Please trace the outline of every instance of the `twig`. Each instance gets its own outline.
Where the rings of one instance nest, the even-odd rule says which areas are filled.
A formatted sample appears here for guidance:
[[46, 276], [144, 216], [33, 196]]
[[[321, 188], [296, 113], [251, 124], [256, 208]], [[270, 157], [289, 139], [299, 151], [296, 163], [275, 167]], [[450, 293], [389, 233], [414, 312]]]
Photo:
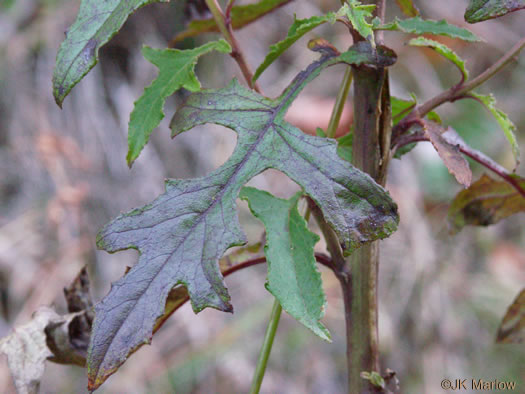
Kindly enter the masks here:
[[519, 41], [495, 63], [475, 78], [467, 82], [456, 85], [441, 93], [415, 108], [405, 117], [406, 121], [402, 121], [396, 126], [394, 134], [399, 134], [409, 129], [407, 126], [415, 118], [422, 118], [435, 108], [446, 102], [452, 102], [464, 97], [470, 91], [481, 85], [501, 70], [506, 65], [513, 60], [514, 56], [518, 54], [525, 46], [525, 37]]
[[231, 24], [231, 12], [235, 2], [235, 0], [229, 0], [225, 10], [226, 24]]
[[[384, 24], [385, 19], [386, 5], [386, 1], [384, 0], [380, 0], [377, 2], [377, 6], [375, 11], [375, 15], [380, 19], [381, 23], [381, 25]], [[375, 33], [375, 40], [378, 45], [383, 45], [384, 43], [384, 31], [378, 30]]]
[[[482, 153], [465, 144], [458, 143], [456, 146], [458, 147], [459, 151], [498, 175], [515, 188], [517, 192], [525, 198], [525, 189], [522, 188], [518, 181], [514, 178], [510, 172], [500, 165]], [[407, 144], [425, 141], [430, 141], [427, 137], [421, 133], [413, 133], [415, 134], [400, 136], [394, 147], [396, 151]]]
[[228, 42], [232, 48], [230, 55], [237, 63], [249, 87], [260, 93], [260, 89], [258, 85], [252, 81], [253, 74], [249, 66], [246, 61], [242, 51], [234, 35], [230, 20], [228, 20], [222, 10], [217, 0], [205, 0], [207, 5], [210, 10], [221, 33]]

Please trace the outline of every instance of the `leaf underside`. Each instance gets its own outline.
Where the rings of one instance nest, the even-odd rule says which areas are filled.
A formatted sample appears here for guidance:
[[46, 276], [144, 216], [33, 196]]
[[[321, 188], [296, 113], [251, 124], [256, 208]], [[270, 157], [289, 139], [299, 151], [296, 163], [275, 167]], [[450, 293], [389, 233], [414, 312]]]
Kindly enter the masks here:
[[525, 0], [471, 0], [465, 13], [465, 20], [470, 23], [475, 23], [503, 16], [509, 13], [525, 8]]
[[423, 37], [419, 37], [409, 41], [409, 45], [413, 46], [428, 47], [434, 50], [441, 55], [453, 63], [459, 70], [462, 74], [462, 81], [466, 81], [468, 78], [468, 72], [465, 66], [465, 61], [460, 57], [451, 49], [445, 45], [439, 42]]
[[423, 131], [425, 135], [430, 141], [438, 153], [440, 157], [451, 174], [455, 176], [456, 180], [461, 184], [466, 187], [470, 186], [472, 178], [472, 174], [468, 162], [463, 156], [458, 146], [450, 143], [444, 135], [445, 133], [459, 137], [455, 131], [451, 129], [446, 130], [439, 124], [429, 121], [423, 121]]
[[[256, 3], [236, 6], [234, 6], [231, 11], [231, 24], [233, 29], [239, 29], [255, 21], [280, 7], [285, 5], [292, 0], [262, 0]], [[171, 42], [173, 44], [187, 38], [196, 36], [203, 33], [212, 32], [218, 32], [219, 30], [215, 21], [212, 17], [208, 19], [191, 21], [186, 29], [175, 36]]]
[[150, 204], [117, 217], [102, 229], [97, 239], [97, 246], [110, 252], [131, 248], [141, 251], [139, 262], [122, 278], [113, 284], [110, 293], [95, 307], [96, 315], [88, 358], [89, 389], [95, 389], [124, 362], [130, 351], [150, 341], [155, 320], [163, 314], [166, 297], [173, 286], [181, 284], [187, 287], [195, 313], [209, 306], [224, 311], [232, 311], [230, 299], [217, 264], [218, 260], [228, 248], [245, 243], [236, 213], [236, 201], [240, 188], [252, 177], [269, 168], [280, 170], [296, 181], [319, 206], [328, 222], [339, 236], [347, 254], [364, 243], [389, 236], [398, 226], [397, 208], [386, 191], [368, 176], [337, 156], [335, 140], [309, 136], [284, 121], [284, 114], [302, 88], [326, 67], [338, 63], [392, 65], [396, 58], [379, 54], [362, 44], [340, 55], [328, 52], [298, 75], [278, 99], [267, 99], [233, 81], [226, 88], [195, 93], [178, 109], [172, 121], [174, 136], [201, 124], [214, 123], [233, 129], [238, 133], [238, 143], [232, 155], [220, 168], [203, 178], [184, 180], [167, 180], [165, 192]]
[[512, 151], [514, 158], [516, 162], [516, 168], [520, 162], [520, 153], [519, 148], [515, 134], [516, 127], [508, 115], [496, 107], [496, 100], [492, 94], [488, 95], [482, 95], [474, 92], [470, 92], [469, 94], [484, 104], [494, 117], [502, 129], [505, 135], [511, 146]]
[[285, 311], [320, 337], [330, 342], [330, 334], [320, 321], [324, 313], [326, 300], [322, 287], [321, 275], [317, 269], [314, 253], [314, 246], [319, 241], [319, 237], [308, 230], [307, 223], [298, 211], [297, 204], [302, 193], [298, 193], [288, 200], [280, 199], [275, 197], [269, 193], [254, 188], [244, 187], [238, 197], [247, 201], [253, 215], [262, 221], [266, 230], [266, 240], [265, 251], [268, 267], [268, 279], [266, 287], [277, 299]]
[[129, 166], [135, 161], [148, 141], [151, 133], [160, 123], [164, 116], [163, 108], [166, 98], [181, 88], [194, 92], [200, 90], [201, 86], [195, 74], [194, 69], [199, 57], [213, 50], [228, 54], [231, 50], [230, 44], [223, 40], [208, 43], [196, 48], [187, 50], [167, 49], [155, 49], [145, 46], [142, 50], [144, 57], [159, 69], [159, 74], [150, 86], [146, 87], [143, 94], [134, 104], [134, 108], [129, 121], [127, 162]]
[[[515, 188], [505, 181], [496, 181], [484, 174], [479, 180], [475, 182], [467, 189], [462, 191], [455, 197], [450, 206], [448, 213], [448, 218], [451, 233], [457, 233], [466, 225], [488, 226], [519, 212], [525, 212], [525, 199]], [[521, 187], [525, 189], [525, 179], [514, 176]]]
[[58, 51], [53, 77], [53, 93], [57, 104], [61, 107], [64, 99], [75, 85], [95, 66], [98, 60], [98, 51], [105, 44], [117, 33], [130, 15], [136, 10], [148, 4], [169, 1], [167, 0], [82, 0], [76, 20], [66, 33], [66, 38], [62, 43]]
[[467, 29], [450, 24], [445, 20], [438, 21], [432, 20], [425, 20], [418, 16], [415, 17], [401, 20], [401, 19], [396, 18], [394, 22], [388, 23], [384, 25], [380, 25], [380, 20], [377, 18], [373, 20], [374, 29], [398, 31], [419, 35], [426, 34], [445, 36], [452, 38], [457, 38], [470, 42], [483, 41], [473, 33]]

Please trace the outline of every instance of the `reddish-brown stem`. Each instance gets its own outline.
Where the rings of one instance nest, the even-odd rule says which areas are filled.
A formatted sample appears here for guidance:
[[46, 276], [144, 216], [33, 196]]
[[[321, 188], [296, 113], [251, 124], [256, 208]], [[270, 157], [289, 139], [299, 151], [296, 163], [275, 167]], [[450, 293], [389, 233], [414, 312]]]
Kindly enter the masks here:
[[231, 25], [231, 11], [234, 5], [235, 1], [236, 0], [229, 0], [225, 10], [225, 14], [226, 22], [227, 25]]
[[[266, 262], [266, 258], [263, 256], [251, 259], [235, 265], [223, 271], [222, 274], [225, 277], [230, 275], [240, 270], [248, 268], [256, 265], [261, 264]], [[173, 310], [159, 318], [159, 320], [155, 326], [154, 331], [155, 332], [159, 329], [166, 320], [177, 310], [189, 300], [189, 296], [186, 296]], [[335, 272], [335, 267], [333, 261], [329, 257], [324, 254], [320, 253], [315, 253], [315, 257], [317, 262], [329, 268]], [[177, 290], [179, 288], [171, 290], [172, 292]]]
[[[516, 191], [525, 198], [525, 189], [523, 189], [519, 183], [512, 175], [509, 171], [482, 153], [472, 148], [465, 144], [458, 144], [457, 147], [462, 153], [482, 165], [502, 178], [517, 190]], [[429, 139], [424, 135], [420, 133], [413, 133], [415, 134], [401, 136], [396, 143], [394, 149], [396, 150], [410, 143], [429, 141]]]
[[260, 93], [261, 92], [258, 84], [253, 82], [253, 74], [245, 59], [244, 55], [234, 35], [230, 18], [225, 16], [217, 0], [205, 0], [223, 37], [226, 39], [232, 48], [230, 55], [237, 63], [249, 87]]
[[501, 70], [505, 66], [513, 60], [516, 55], [525, 47], [525, 37], [519, 41], [510, 49], [495, 63], [475, 78], [467, 82], [461, 83], [452, 87], [413, 109], [396, 127], [394, 131], [394, 135], [401, 134], [409, 129], [407, 126], [414, 118], [422, 118], [435, 108], [447, 102], [452, 102], [464, 97], [469, 92], [485, 82]]

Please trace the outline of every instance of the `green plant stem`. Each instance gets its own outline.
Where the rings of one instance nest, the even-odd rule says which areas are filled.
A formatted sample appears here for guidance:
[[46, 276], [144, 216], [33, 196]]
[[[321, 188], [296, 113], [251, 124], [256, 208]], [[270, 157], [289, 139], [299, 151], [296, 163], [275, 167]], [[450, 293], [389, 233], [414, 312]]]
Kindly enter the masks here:
[[273, 306], [269, 323], [265, 335], [262, 347], [260, 353], [250, 391], [250, 394], [255, 394], [259, 393], [269, 357], [272, 347], [276, 332], [280, 319], [282, 308], [278, 300], [275, 299]]
[[431, 111], [440, 105], [446, 102], [451, 102], [462, 97], [467, 93], [479, 86], [496, 74], [504, 67], [513, 60], [516, 55], [525, 47], [525, 37], [519, 41], [495, 63], [475, 78], [458, 86], [454, 86], [447, 90], [430, 99], [421, 105], [415, 108], [409, 116], [422, 118]]
[[327, 126], [326, 136], [329, 138], [334, 138], [336, 134], [348, 95], [352, 81], [352, 68], [347, 66], [343, 79], [342, 84], [339, 90], [332, 112], [328, 127]]
[[205, 0], [221, 33], [228, 42], [232, 48], [230, 55], [237, 63], [242, 73], [244, 78], [250, 87], [260, 93], [261, 92], [259, 86], [252, 81], [253, 74], [245, 59], [244, 55], [233, 33], [233, 30], [231, 26], [231, 20], [225, 16], [217, 0]]

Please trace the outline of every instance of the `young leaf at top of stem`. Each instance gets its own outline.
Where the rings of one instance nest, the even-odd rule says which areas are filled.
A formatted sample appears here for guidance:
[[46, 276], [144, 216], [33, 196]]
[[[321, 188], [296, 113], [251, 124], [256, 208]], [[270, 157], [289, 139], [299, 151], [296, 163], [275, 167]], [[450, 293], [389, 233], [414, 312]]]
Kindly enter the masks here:
[[[233, 29], [239, 29], [257, 20], [291, 1], [292, 0], [261, 0], [255, 3], [243, 5], [233, 6], [230, 13], [231, 25]], [[214, 18], [208, 18], [210, 19], [194, 20], [190, 22], [185, 30], [179, 33], [171, 40], [170, 44], [171, 46], [184, 39], [208, 32], [219, 32], [219, 29]]]
[[[466, 225], [488, 226], [519, 212], [525, 212], [525, 198], [510, 184], [506, 181], [497, 181], [484, 174], [479, 180], [473, 183], [469, 188], [462, 191], [456, 195], [449, 208], [448, 215], [448, 220], [450, 227], [450, 231], [453, 235], [458, 232]], [[511, 175], [518, 183], [523, 188], [525, 188], [525, 179], [515, 175]]]
[[364, 5], [357, 0], [347, 0], [347, 3], [344, 8], [345, 14], [348, 18], [354, 29], [374, 47], [375, 47], [374, 34], [372, 22], [367, 21], [373, 17], [373, 12], [376, 7], [377, 6], [372, 4], [368, 5]]
[[422, 34], [427, 34], [438, 35], [461, 39], [470, 42], [483, 41], [483, 40], [467, 29], [450, 24], [445, 20], [438, 21], [422, 19], [421, 17], [417, 16], [417, 17], [405, 19], [402, 20], [397, 18], [392, 22], [382, 25], [380, 19], [376, 18], [372, 21], [374, 30], [388, 30], [421, 35]]
[[166, 98], [181, 88], [194, 92], [200, 90], [201, 86], [195, 74], [194, 70], [199, 57], [214, 50], [224, 53], [231, 53], [231, 46], [224, 40], [207, 43], [197, 48], [185, 50], [169, 49], [155, 49], [145, 46], [142, 50], [144, 57], [159, 68], [159, 74], [152, 84], [145, 88], [143, 95], [134, 103], [134, 108], [131, 114], [129, 123], [127, 164], [131, 166], [147, 143], [151, 133], [159, 124], [164, 117], [163, 109]]
[[398, 222], [397, 207], [387, 192], [370, 177], [337, 156], [335, 140], [307, 135], [283, 120], [286, 111], [302, 89], [326, 67], [340, 63], [390, 66], [396, 60], [391, 51], [372, 51], [369, 45], [359, 45], [342, 54], [324, 51], [323, 56], [298, 75], [277, 99], [268, 99], [239, 84], [235, 79], [225, 88], [193, 93], [177, 111], [172, 121], [173, 136], [205, 123], [214, 123], [233, 129], [238, 133], [238, 142], [233, 154], [221, 167], [203, 178], [166, 181], [166, 192], [148, 205], [119, 216], [103, 228], [97, 238], [97, 246], [110, 252], [133, 248], [140, 251], [139, 262], [122, 278], [113, 284], [110, 292], [97, 306], [88, 356], [89, 389], [95, 389], [124, 362], [130, 350], [150, 341], [155, 320], [163, 314], [166, 297], [173, 286], [180, 283], [187, 287], [195, 313], [209, 306], [224, 311], [232, 311], [229, 295], [216, 262], [228, 248], [245, 243], [236, 213], [236, 199], [242, 186], [256, 175], [269, 168], [280, 170], [298, 183], [319, 206], [326, 220], [338, 234], [347, 254], [364, 243], [387, 237], [396, 230]]
[[53, 77], [53, 93], [57, 104], [61, 107], [64, 100], [71, 90], [97, 63], [99, 49], [111, 39], [120, 29], [129, 16], [140, 7], [157, 2], [165, 2], [169, 0], [108, 0], [104, 1], [94, 0], [82, 0], [76, 20], [66, 33], [66, 37], [58, 51]]
[[439, 42], [423, 37], [417, 37], [409, 41], [409, 45], [414, 46], [427, 47], [432, 49], [453, 63], [459, 70], [462, 74], [462, 79], [460, 83], [462, 83], [468, 79], [468, 71], [465, 67], [465, 61], [460, 57], [451, 49], [447, 46]]
[[242, 200], [246, 200], [253, 215], [263, 222], [266, 232], [266, 244], [264, 249], [268, 267], [268, 274], [266, 288], [279, 302], [285, 311], [324, 340], [330, 341], [330, 335], [328, 331], [320, 321], [324, 313], [326, 300], [322, 286], [321, 276], [317, 268], [314, 253], [314, 247], [320, 238], [315, 234], [309, 231], [306, 221], [299, 213], [297, 205], [302, 193], [297, 193], [291, 198], [287, 200], [274, 197], [270, 193], [249, 187], [244, 187], [238, 195]]
[[465, 13], [465, 20], [470, 23], [475, 23], [503, 16], [509, 13], [525, 8], [525, 0], [470, 0], [470, 1]]
[[469, 95], [470, 95], [484, 104], [486, 108], [490, 111], [502, 129], [505, 135], [511, 146], [512, 151], [514, 158], [516, 162], [515, 168], [519, 165], [520, 161], [520, 152], [516, 137], [514, 133], [516, 130], [516, 126], [508, 116], [508, 115], [496, 107], [496, 101], [495, 97], [491, 94], [487, 95], [482, 95], [474, 92], [470, 92]]

